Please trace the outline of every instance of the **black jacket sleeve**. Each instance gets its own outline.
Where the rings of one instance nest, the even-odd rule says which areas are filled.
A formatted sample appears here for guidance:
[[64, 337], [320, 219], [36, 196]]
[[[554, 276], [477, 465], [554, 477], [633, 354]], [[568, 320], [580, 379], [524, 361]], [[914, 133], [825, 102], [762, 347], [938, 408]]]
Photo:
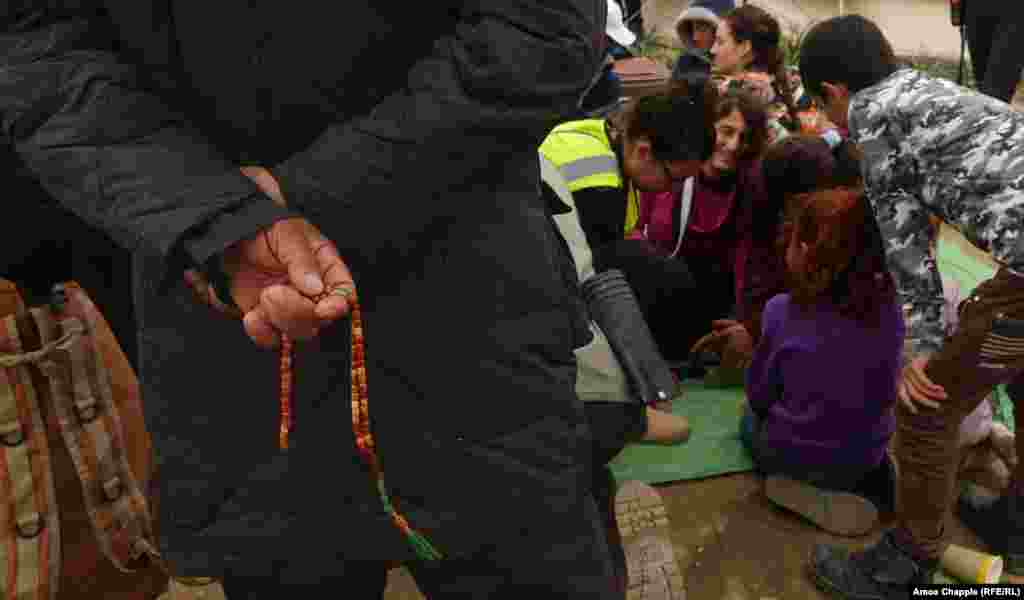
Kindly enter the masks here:
[[461, 2], [455, 11], [453, 32], [435, 41], [432, 53], [421, 58], [408, 73], [405, 87], [385, 98], [367, 116], [328, 127], [311, 146], [272, 169], [290, 203], [312, 219], [338, 246], [343, 256], [373, 265], [376, 252], [393, 252], [435, 220], [456, 218], [460, 201], [474, 201], [472, 194], [459, 194], [459, 190], [505, 188], [510, 183], [522, 186], [524, 181], [510, 182], [510, 169], [527, 162], [536, 170], [536, 149], [555, 121], [574, 112], [581, 96], [602, 64], [605, 0], [513, 0], [498, 3], [474, 0]]
[[189, 264], [201, 264], [227, 246], [290, 214], [276, 206], [196, 133], [182, 118], [145, 89], [134, 70], [115, 56], [107, 19], [86, 3], [68, 3], [73, 8], [54, 8], [53, 2], [31, 1], [0, 4], [0, 126], [4, 143], [11, 144], [32, 173], [61, 204], [111, 236], [120, 245], [132, 251], [143, 249], [164, 258], [163, 282]]
[[582, 228], [591, 247], [598, 248], [610, 243], [621, 241], [625, 236], [626, 200], [624, 190], [617, 188], [587, 188], [573, 193], [573, 200], [576, 206]]

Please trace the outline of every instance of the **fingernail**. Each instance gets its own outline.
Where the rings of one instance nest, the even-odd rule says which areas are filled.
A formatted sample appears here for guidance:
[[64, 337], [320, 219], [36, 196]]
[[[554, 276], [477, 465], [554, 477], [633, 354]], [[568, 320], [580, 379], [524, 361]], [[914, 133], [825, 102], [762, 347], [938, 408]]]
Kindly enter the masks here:
[[323, 290], [323, 283], [320, 277], [316, 274], [310, 273], [305, 276], [305, 281], [306, 285], [312, 293], [321, 293]]

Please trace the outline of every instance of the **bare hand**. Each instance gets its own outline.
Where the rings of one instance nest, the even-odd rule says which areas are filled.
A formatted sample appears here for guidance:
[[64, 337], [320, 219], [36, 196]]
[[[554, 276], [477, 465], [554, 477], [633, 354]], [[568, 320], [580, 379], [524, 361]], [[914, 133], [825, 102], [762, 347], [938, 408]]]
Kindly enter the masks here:
[[935, 410], [941, 407], [940, 401], [945, 400], [947, 395], [943, 387], [932, 382], [925, 373], [925, 368], [928, 363], [928, 357], [919, 356], [903, 367], [902, 376], [897, 389], [899, 398], [904, 407], [912, 413], [917, 415], [919, 406]]
[[[308, 339], [316, 335], [321, 328], [346, 315], [349, 310], [347, 294], [355, 289], [352, 277], [333, 244], [322, 235], [316, 227], [300, 217], [278, 221], [253, 237], [237, 242], [222, 253], [222, 266], [231, 279], [231, 296], [240, 310], [246, 332], [255, 343], [271, 349], [279, 344], [281, 333], [296, 339]], [[284, 205], [284, 199], [277, 183], [268, 170], [257, 167], [245, 167], [241, 171], [254, 180], [260, 188], [278, 204]], [[224, 312], [234, 312], [223, 303], [199, 273], [191, 271], [186, 274], [186, 279], [202, 301]]]
[[730, 319], [712, 321], [712, 331], [701, 338], [690, 350], [692, 355], [704, 350], [717, 352], [721, 357], [723, 367], [727, 368], [746, 369], [750, 364], [753, 353], [753, 340], [746, 328], [740, 322]]

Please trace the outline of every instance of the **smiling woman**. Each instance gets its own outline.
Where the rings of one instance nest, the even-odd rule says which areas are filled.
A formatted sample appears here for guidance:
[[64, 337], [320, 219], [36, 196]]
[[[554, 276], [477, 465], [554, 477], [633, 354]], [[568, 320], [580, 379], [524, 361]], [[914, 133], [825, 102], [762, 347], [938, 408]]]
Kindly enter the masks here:
[[[692, 180], [675, 185], [671, 191], [641, 195], [641, 212], [637, 236], [643, 239], [648, 251], [677, 266], [688, 274], [690, 289], [678, 289], [669, 282], [650, 275], [634, 285], [639, 296], [649, 299], [649, 321], [662, 352], [671, 360], [681, 360], [687, 357], [695, 343], [718, 322], [732, 333], [704, 339], [721, 341], [722, 347], [739, 366], [750, 355], [752, 339], [758, 335], [756, 324], [725, 320], [737, 315], [741, 320], [753, 318], [760, 311], [745, 305], [744, 292], [748, 275], [747, 258], [751, 242], [747, 238], [755, 209], [763, 195], [758, 157], [767, 142], [766, 106], [759, 99], [742, 91], [729, 91], [713, 103], [710, 116], [715, 137], [711, 155]], [[781, 264], [759, 264], [756, 280], [774, 289], [782, 281]], [[686, 319], [680, 319], [679, 308], [685, 302]]]
[[711, 159], [704, 163], [703, 170], [708, 177], [717, 178], [736, 171], [740, 163], [757, 159], [766, 142], [767, 132], [766, 113], [764, 105], [747, 94], [739, 93], [730, 93], [723, 96], [715, 108], [715, 144]]

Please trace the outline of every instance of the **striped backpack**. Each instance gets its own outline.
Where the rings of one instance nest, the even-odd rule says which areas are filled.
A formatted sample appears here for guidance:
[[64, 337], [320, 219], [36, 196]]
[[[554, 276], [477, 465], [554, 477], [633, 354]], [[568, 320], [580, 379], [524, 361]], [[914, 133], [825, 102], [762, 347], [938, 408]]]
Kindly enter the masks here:
[[139, 600], [155, 598], [167, 588], [168, 578], [158, 561], [149, 488], [153, 478], [151, 443], [144, 423], [137, 380], [107, 323], [84, 291], [73, 283], [57, 286], [50, 306], [27, 308], [14, 284], [0, 278], [0, 600], [70, 600], [74, 599]]

